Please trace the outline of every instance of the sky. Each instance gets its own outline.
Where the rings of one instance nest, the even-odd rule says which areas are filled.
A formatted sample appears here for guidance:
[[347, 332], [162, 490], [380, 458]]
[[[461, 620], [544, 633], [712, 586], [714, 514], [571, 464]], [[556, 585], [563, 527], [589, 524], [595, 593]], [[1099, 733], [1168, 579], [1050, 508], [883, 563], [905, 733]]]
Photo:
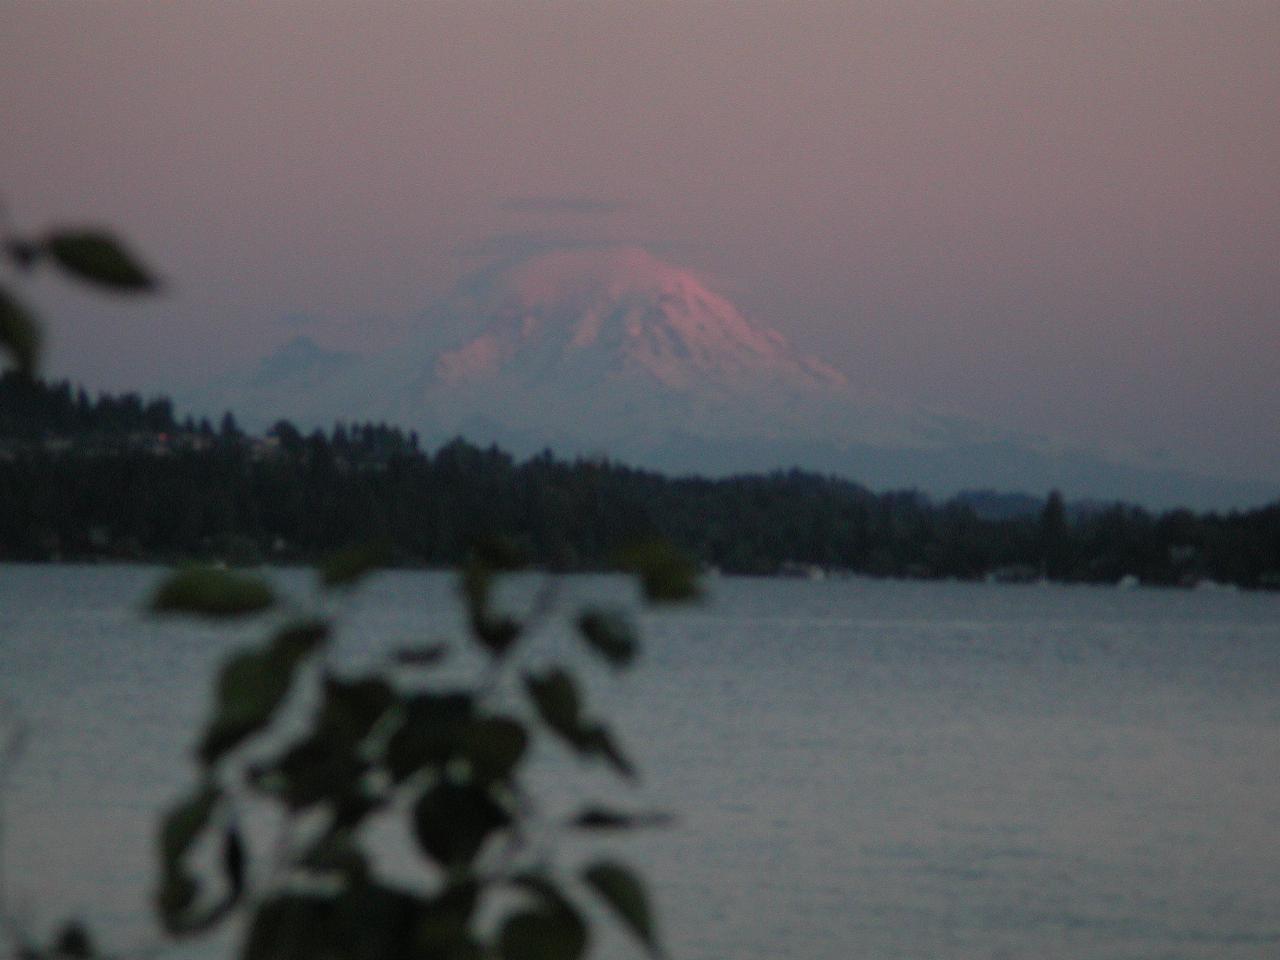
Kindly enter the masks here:
[[0, 3], [0, 7], [0, 197], [10, 232], [81, 222], [110, 224], [165, 278], [164, 294], [148, 301], [101, 299], [46, 277], [12, 279], [49, 320], [48, 372], [101, 388], [146, 390], [206, 380], [304, 333], [331, 347], [372, 350], [415, 338], [432, 304], [494, 255], [563, 244], [634, 243], [703, 274], [742, 310], [869, 386], [901, 399], [1022, 429], [1160, 457], [1204, 472], [1280, 481], [1280, 2], [731, 2], [187, 3]]

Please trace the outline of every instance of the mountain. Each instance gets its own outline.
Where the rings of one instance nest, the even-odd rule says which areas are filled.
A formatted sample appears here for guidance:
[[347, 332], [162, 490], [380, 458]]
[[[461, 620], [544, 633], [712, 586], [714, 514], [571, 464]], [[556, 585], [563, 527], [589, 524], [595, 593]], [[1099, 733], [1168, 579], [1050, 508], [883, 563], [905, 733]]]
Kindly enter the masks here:
[[872, 487], [913, 487], [939, 496], [982, 487], [1042, 493], [1057, 486], [1071, 496], [1212, 507], [1263, 502], [1278, 495], [1276, 488], [1194, 476], [896, 402], [851, 382], [842, 372], [793, 348], [779, 332], [745, 316], [693, 272], [662, 261], [638, 247], [559, 249], [493, 265], [465, 280], [451, 298], [424, 318], [422, 339], [387, 355], [364, 357], [327, 351], [305, 340], [289, 344], [244, 376], [225, 379], [195, 401], [209, 410], [228, 405], [250, 426], [286, 417], [308, 427], [343, 420], [383, 420], [417, 430], [425, 442], [438, 443], [460, 434], [476, 442], [495, 442], [522, 456], [549, 447], [562, 454], [604, 455], [671, 472], [721, 474], [798, 466], [845, 475]]

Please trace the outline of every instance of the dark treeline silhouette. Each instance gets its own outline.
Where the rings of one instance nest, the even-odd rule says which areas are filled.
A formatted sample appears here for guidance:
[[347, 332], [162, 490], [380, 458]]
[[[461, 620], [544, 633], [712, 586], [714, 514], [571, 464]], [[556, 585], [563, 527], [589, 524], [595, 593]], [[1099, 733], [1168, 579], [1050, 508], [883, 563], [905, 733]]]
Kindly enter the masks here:
[[797, 470], [717, 479], [672, 478], [597, 459], [559, 460], [548, 452], [520, 463], [504, 452], [456, 440], [430, 453], [420, 448], [417, 436], [383, 424], [349, 424], [307, 434], [282, 421], [261, 437], [246, 435], [228, 414], [217, 423], [176, 419], [169, 401], [132, 395], [91, 397], [65, 383], [47, 385], [10, 374], [0, 378], [0, 558], [14, 560], [119, 558], [140, 560], [219, 559], [231, 563], [310, 561], [338, 547], [377, 538], [405, 565], [455, 565], [477, 540], [499, 533], [514, 538], [534, 563], [566, 569], [606, 569], [620, 548], [648, 538], [667, 538], [703, 563], [732, 573], [812, 573], [835, 570], [889, 576], [1117, 582], [1129, 576], [1153, 584], [1233, 583], [1245, 587], [1280, 587], [1280, 504], [1222, 516], [1179, 510], [1157, 515], [1131, 505], [1075, 509], [1055, 492], [1029, 510], [982, 511], [983, 498], [961, 498], [937, 505], [915, 492], [872, 493], [854, 482]]

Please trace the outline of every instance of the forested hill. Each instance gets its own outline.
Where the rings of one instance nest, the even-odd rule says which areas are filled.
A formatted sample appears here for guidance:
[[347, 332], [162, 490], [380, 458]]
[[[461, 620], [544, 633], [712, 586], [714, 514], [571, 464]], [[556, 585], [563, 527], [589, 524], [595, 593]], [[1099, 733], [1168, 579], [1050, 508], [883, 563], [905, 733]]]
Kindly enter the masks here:
[[548, 453], [520, 463], [496, 448], [482, 449], [459, 439], [433, 452], [419, 449], [416, 436], [385, 425], [351, 424], [304, 436], [288, 423], [278, 423], [264, 438], [245, 435], [228, 414], [218, 424], [175, 417], [170, 402], [131, 395], [91, 397], [67, 384], [46, 385], [9, 374], [0, 379], [0, 560], [94, 559], [171, 560], [194, 557], [239, 562], [310, 560], [341, 546], [381, 537], [403, 565], [453, 565], [480, 539], [500, 534], [515, 540], [536, 564], [569, 569], [605, 569], [620, 547], [654, 537], [669, 539], [706, 565], [737, 573], [847, 571], [889, 576], [1118, 581], [1128, 575], [1153, 584], [1228, 582], [1247, 587], [1280, 587], [1280, 505], [1225, 516], [1178, 511], [1157, 515], [1125, 505], [1073, 511], [1057, 495], [1008, 510], [1013, 499], [995, 498], [1004, 508], [987, 512], [990, 495], [934, 504], [915, 492], [873, 493], [853, 482], [796, 470], [715, 480], [666, 477], [602, 460], [560, 460]]

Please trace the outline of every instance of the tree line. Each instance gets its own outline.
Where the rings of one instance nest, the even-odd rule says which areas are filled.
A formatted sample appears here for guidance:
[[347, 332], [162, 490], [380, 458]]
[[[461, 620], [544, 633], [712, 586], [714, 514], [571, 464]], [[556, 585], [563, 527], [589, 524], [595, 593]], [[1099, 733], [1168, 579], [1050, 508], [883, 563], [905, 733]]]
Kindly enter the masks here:
[[229, 413], [218, 422], [177, 418], [168, 399], [89, 394], [66, 383], [48, 384], [10, 372], [0, 379], [0, 559], [220, 560], [229, 563], [308, 562], [351, 543], [381, 540], [400, 565], [456, 566], [474, 543], [499, 534], [512, 539], [532, 563], [556, 569], [608, 569], [624, 546], [647, 540], [669, 540], [705, 566], [742, 574], [845, 572], [899, 577], [1117, 582], [1128, 576], [1152, 584], [1187, 585], [1213, 580], [1249, 588], [1280, 588], [1280, 503], [1226, 515], [1178, 510], [1157, 514], [1128, 504], [1073, 506], [1055, 492], [1023, 512], [983, 511], [982, 498], [963, 496], [938, 504], [916, 491], [873, 492], [850, 480], [795, 470], [722, 478], [670, 477], [597, 458], [562, 459], [546, 452], [525, 461], [457, 439], [429, 452], [413, 434], [385, 424], [341, 424], [307, 433], [282, 420], [261, 437], [247, 434]]

